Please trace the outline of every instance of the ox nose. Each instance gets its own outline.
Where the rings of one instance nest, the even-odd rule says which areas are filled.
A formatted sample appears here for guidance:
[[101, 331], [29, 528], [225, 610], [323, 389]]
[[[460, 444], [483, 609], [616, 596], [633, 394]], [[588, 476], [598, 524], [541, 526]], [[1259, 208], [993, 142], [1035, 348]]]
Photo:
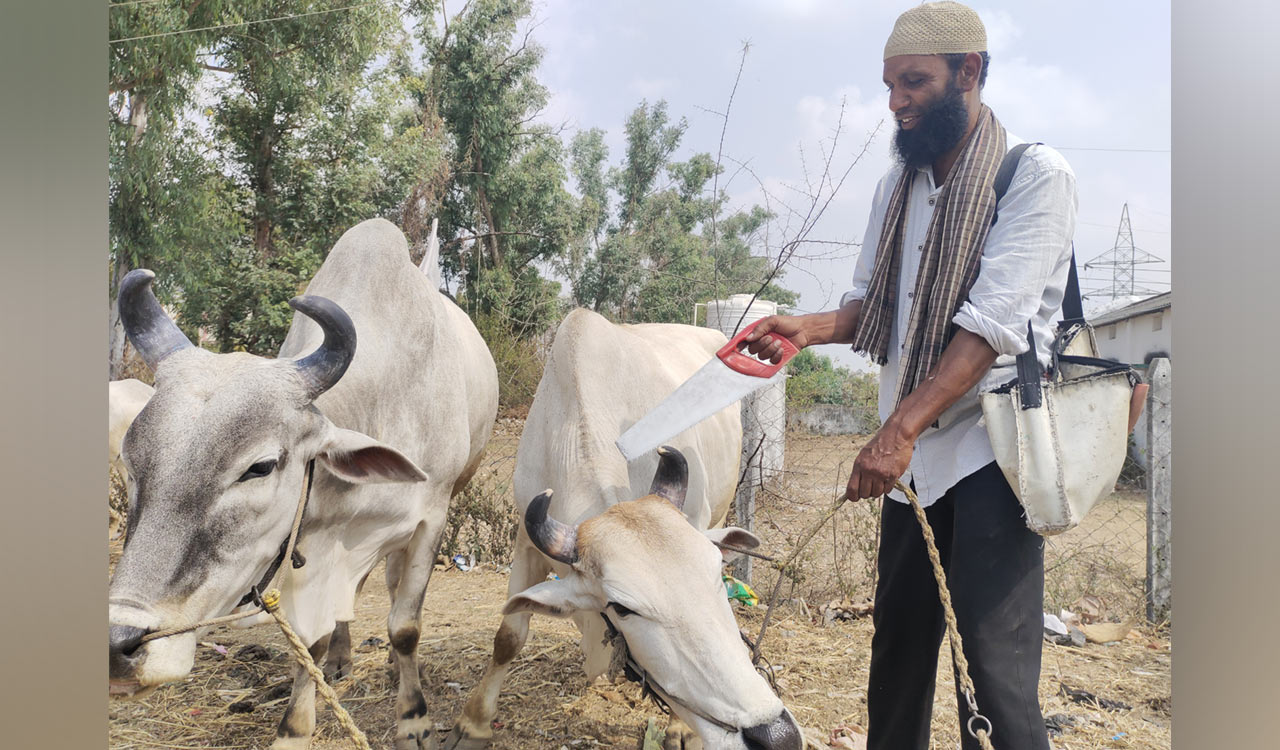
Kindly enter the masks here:
[[142, 639], [148, 631], [137, 627], [122, 625], [110, 625], [109, 630], [109, 677], [113, 679], [124, 679], [132, 674], [141, 656], [138, 652], [142, 644]]
[[802, 742], [799, 730], [789, 712], [784, 711], [772, 721], [743, 730], [743, 737], [748, 750], [801, 750]]

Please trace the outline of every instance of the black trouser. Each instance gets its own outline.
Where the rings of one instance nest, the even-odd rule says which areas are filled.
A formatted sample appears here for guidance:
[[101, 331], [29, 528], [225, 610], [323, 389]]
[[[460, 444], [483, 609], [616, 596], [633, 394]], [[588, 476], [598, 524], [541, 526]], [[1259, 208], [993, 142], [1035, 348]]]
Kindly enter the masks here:
[[[1037, 695], [1043, 633], [1043, 539], [1026, 527], [1020, 505], [996, 463], [992, 463], [960, 481], [926, 511], [943, 563], [980, 711], [992, 723], [992, 745], [999, 750], [1046, 750], [1050, 747]], [[910, 505], [887, 499], [883, 503], [868, 699], [868, 750], [928, 750], [938, 653], [946, 627], [936, 585], [917, 519]], [[963, 750], [978, 750], [980, 744], [963, 728], [969, 718], [967, 702], [956, 684]]]

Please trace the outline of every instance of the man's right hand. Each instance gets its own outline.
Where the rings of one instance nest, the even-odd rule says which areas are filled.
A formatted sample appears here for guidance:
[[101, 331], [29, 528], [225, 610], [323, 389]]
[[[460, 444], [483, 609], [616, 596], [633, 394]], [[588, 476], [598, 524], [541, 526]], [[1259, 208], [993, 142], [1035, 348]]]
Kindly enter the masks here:
[[797, 347], [802, 349], [813, 343], [804, 323], [804, 316], [792, 316], [774, 315], [762, 319], [745, 339], [748, 343], [747, 351], [763, 360], [767, 360], [775, 364], [781, 361], [783, 354], [782, 346], [770, 333], [786, 337]]

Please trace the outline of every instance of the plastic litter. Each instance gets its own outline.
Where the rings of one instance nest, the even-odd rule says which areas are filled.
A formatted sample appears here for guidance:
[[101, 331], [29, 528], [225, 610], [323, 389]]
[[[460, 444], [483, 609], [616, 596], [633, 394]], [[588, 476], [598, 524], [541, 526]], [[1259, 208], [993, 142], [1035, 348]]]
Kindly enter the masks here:
[[1061, 619], [1055, 615], [1048, 613], [1043, 613], [1044, 629], [1046, 633], [1061, 636], [1068, 635], [1068, 629]]
[[471, 569], [472, 565], [469, 561], [468, 558], [460, 554], [455, 554], [452, 559], [453, 564], [461, 571], [465, 572]]
[[741, 602], [746, 606], [756, 606], [759, 601], [758, 595], [753, 591], [749, 585], [729, 575], [723, 575], [722, 578], [726, 586], [726, 592], [729, 599]]

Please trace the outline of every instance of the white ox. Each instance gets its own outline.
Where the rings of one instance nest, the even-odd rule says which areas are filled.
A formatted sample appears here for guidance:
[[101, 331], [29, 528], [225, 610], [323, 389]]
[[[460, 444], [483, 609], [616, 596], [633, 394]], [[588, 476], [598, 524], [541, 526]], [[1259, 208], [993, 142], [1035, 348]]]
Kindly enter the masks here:
[[[473, 750], [489, 743], [501, 684], [525, 642], [531, 613], [573, 618], [580, 631], [589, 680], [607, 671], [613, 650], [604, 644], [604, 613], [625, 637], [632, 656], [657, 684], [676, 715], [694, 729], [709, 750], [800, 750], [800, 737], [795, 722], [752, 665], [721, 581], [722, 556], [713, 540], [753, 548], [759, 540], [742, 529], [705, 530], [723, 521], [735, 491], [742, 439], [739, 407], [734, 405], [676, 436], [660, 467], [657, 452], [628, 465], [614, 444], [615, 439], [702, 365], [727, 341], [722, 334], [709, 329], [667, 324], [614, 325], [595, 313], [579, 309], [569, 314], [557, 332], [519, 444], [513, 490], [524, 522], [518, 531], [503, 621], [495, 637], [492, 659], [444, 745], [445, 750]], [[677, 745], [695, 739], [673, 721]], [[672, 502], [683, 501], [683, 515]], [[550, 571], [560, 580], [545, 581]]]
[[[411, 262], [403, 234], [386, 220], [362, 222], [342, 236], [294, 308], [299, 311], [276, 360], [242, 353], [215, 354], [192, 346], [160, 308], [150, 290], [151, 272], [136, 271], [120, 285], [121, 316], [132, 342], [156, 372], [156, 393], [126, 434], [122, 453], [134, 480], [126, 542], [109, 589], [109, 674], [112, 693], [137, 694], [187, 675], [192, 667], [198, 631], [144, 641], [145, 633], [203, 621], [230, 611], [280, 556], [297, 507], [309, 461], [315, 461], [314, 481], [297, 545], [307, 562], [297, 570], [281, 564], [282, 605], [293, 627], [318, 661], [326, 653], [332, 632], [345, 633], [359, 585], [384, 557], [392, 600], [387, 626], [399, 675], [394, 748], [418, 750], [432, 743], [416, 658], [421, 608], [451, 496], [463, 487], [479, 463], [497, 412], [497, 377], [492, 357], [466, 314], [436, 290]], [[299, 668], [272, 749], [308, 748], [315, 725], [315, 686]]]
[[[124, 436], [133, 421], [154, 393], [154, 388], [139, 380], [130, 378], [116, 381], [110, 381], [108, 385], [108, 458], [109, 466], [119, 474], [122, 481], [127, 488], [129, 481], [128, 472], [121, 458], [121, 447]], [[111, 522], [109, 534], [112, 539], [116, 536], [121, 519], [115, 510], [109, 507]]]

